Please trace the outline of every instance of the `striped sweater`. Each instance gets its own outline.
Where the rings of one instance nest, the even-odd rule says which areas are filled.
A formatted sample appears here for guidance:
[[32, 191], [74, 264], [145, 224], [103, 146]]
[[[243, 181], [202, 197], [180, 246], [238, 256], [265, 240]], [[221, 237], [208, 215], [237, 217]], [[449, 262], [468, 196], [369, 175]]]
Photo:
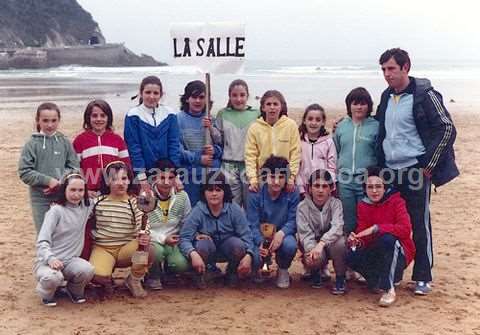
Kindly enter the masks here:
[[164, 244], [167, 237], [173, 234], [179, 234], [183, 222], [191, 210], [191, 206], [189, 198], [185, 191], [179, 191], [181, 192], [171, 194], [170, 199], [167, 217], [166, 221], [159, 204], [158, 203], [156, 209], [148, 214], [150, 227], [151, 239], [152, 241]]
[[135, 239], [141, 227], [141, 223], [143, 214], [137, 206], [137, 201], [135, 197], [131, 197], [127, 200], [113, 200], [106, 196], [96, 197], [94, 213], [96, 220], [96, 227], [91, 231], [96, 245], [103, 246], [121, 246]]

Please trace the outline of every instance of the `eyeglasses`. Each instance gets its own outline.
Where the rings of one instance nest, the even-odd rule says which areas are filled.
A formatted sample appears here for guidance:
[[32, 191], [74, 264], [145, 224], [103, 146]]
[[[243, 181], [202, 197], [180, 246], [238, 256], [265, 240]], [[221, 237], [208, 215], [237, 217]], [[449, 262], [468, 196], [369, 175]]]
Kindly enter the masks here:
[[367, 184], [366, 187], [368, 190], [381, 189], [385, 188], [383, 184]]

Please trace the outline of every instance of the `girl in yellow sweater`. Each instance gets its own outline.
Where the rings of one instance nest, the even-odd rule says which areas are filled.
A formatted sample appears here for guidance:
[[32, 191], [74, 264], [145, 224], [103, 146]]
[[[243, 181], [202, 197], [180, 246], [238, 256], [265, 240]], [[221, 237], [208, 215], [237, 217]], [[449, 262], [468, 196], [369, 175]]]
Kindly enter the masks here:
[[245, 156], [246, 172], [249, 184], [249, 191], [258, 192], [259, 188], [259, 184], [260, 168], [271, 155], [283, 157], [289, 161], [289, 166], [290, 174], [287, 181], [286, 190], [291, 193], [295, 188], [295, 179], [299, 169], [301, 144], [297, 124], [287, 116], [287, 105], [284, 97], [279, 91], [273, 90], [269, 90], [261, 97], [260, 104], [261, 117], [256, 120], [250, 127], [248, 131], [245, 146]]

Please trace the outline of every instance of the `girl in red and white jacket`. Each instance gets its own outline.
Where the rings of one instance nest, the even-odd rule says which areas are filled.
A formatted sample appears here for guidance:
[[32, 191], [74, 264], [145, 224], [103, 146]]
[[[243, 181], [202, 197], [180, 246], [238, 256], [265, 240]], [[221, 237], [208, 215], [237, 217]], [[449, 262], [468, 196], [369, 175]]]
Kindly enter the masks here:
[[371, 167], [367, 169], [368, 176], [364, 185], [367, 197], [360, 202], [357, 207], [357, 229], [349, 235], [348, 240], [351, 250], [347, 256], [347, 263], [349, 267], [363, 276], [372, 290], [384, 290], [383, 294], [379, 301], [380, 306], [387, 307], [396, 301], [395, 286], [402, 280], [403, 272], [413, 259], [415, 255], [415, 247], [412, 238], [412, 229], [409, 215], [406, 208], [406, 204], [399, 192], [385, 184], [384, 175], [387, 171], [377, 167]]
[[85, 131], [76, 136], [73, 142], [73, 146], [77, 154], [80, 161], [80, 166], [87, 181], [87, 187], [91, 197], [95, 196], [100, 187], [101, 174], [105, 166], [111, 162], [120, 160], [129, 166], [131, 166], [129, 155], [126, 145], [122, 137], [112, 131], [113, 115], [110, 105], [105, 100], [94, 100], [87, 105], [84, 115], [84, 120], [83, 127]]

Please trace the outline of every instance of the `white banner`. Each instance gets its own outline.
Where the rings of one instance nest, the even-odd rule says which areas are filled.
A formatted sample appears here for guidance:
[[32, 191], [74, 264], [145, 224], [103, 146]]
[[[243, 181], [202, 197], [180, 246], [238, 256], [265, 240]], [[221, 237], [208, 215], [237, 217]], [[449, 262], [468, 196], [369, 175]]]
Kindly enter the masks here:
[[219, 22], [217, 23], [185, 23], [172, 25], [170, 30], [172, 51], [173, 58], [176, 65], [186, 65], [195, 66], [205, 73], [237, 73], [243, 69], [245, 54], [245, 28], [244, 24], [234, 23]]

